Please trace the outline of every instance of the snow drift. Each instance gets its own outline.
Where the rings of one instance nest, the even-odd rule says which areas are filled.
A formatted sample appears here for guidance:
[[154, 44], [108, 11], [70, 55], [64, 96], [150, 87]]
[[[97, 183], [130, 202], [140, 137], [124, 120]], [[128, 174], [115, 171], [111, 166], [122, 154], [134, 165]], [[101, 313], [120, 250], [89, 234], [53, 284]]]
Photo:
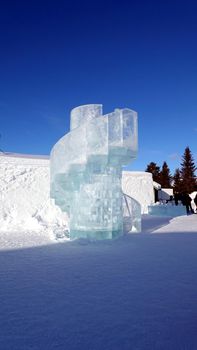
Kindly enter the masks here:
[[1, 154], [0, 159], [0, 231], [23, 231], [32, 230], [37, 231], [56, 230], [60, 227], [66, 230], [68, 227], [68, 217], [56, 206], [55, 206], [49, 195], [49, 159], [37, 158], [18, 157], [10, 155], [2, 156]]
[[147, 214], [148, 212], [148, 206], [154, 203], [154, 191], [152, 175], [151, 173], [145, 172], [123, 171], [122, 182], [122, 186], [123, 192], [133, 198], [139, 202], [141, 206], [141, 210], [142, 214]]

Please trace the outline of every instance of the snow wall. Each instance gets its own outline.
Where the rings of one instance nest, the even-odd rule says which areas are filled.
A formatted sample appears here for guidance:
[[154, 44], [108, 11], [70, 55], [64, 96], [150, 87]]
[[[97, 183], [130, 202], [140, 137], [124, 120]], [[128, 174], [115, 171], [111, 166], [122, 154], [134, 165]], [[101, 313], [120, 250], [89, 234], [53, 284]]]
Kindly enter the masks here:
[[154, 191], [152, 175], [153, 174], [146, 172], [124, 171], [123, 170], [122, 183], [122, 188], [124, 193], [133, 198], [139, 202], [141, 206], [141, 213], [143, 214], [147, 214], [148, 212], [148, 206], [154, 204]]
[[[57, 234], [59, 228], [61, 232], [63, 228], [68, 231], [68, 216], [60, 211], [59, 207], [55, 206], [53, 200], [50, 199], [49, 170], [49, 160], [43, 157], [37, 158], [33, 156], [21, 155], [14, 156], [14, 154], [8, 155], [0, 154], [0, 231], [25, 231], [23, 230], [42, 231], [51, 230]], [[142, 213], [147, 213], [147, 206], [153, 203], [154, 196], [153, 189], [152, 175], [144, 172], [123, 172], [123, 177], [122, 186], [125, 193], [138, 201], [142, 207]]]
[[68, 218], [53, 202], [50, 198], [49, 191], [49, 159], [41, 158], [39, 159], [32, 156], [26, 157], [22, 155], [20, 156], [8, 156], [0, 155], [0, 231], [25, 231], [23, 230], [39, 231], [52, 230], [53, 232], [63, 227], [67, 230], [68, 228]]

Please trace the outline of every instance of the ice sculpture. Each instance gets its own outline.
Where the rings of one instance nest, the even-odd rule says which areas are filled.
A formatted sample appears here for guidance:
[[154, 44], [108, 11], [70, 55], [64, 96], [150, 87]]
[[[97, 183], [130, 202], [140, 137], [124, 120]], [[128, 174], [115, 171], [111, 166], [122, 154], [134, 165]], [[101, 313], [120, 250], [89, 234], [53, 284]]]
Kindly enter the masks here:
[[139, 202], [133, 198], [123, 193], [123, 224], [124, 232], [126, 233], [130, 233], [135, 232], [133, 233], [140, 232], [141, 232], [141, 206]]
[[102, 105], [96, 104], [90, 104], [75, 108], [71, 111], [70, 132], [61, 138], [54, 146], [51, 152], [50, 160], [51, 176], [51, 197], [55, 199], [55, 203], [61, 207], [62, 211], [66, 211], [69, 215], [70, 219], [70, 235], [71, 239], [81, 237], [86, 238], [101, 239], [112, 238], [121, 235], [123, 231], [123, 205], [121, 184], [122, 166], [128, 164], [136, 157], [137, 151], [137, 113], [129, 109], [117, 109], [113, 112], [102, 116]]

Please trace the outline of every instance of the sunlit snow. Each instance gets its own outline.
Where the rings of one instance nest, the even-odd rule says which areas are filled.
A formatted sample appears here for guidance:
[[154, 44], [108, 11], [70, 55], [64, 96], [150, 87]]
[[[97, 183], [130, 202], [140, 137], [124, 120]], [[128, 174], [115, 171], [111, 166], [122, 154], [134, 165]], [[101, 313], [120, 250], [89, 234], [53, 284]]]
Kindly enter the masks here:
[[142, 233], [125, 235], [113, 241], [104, 240], [99, 242], [84, 240], [69, 241], [65, 239], [57, 239], [58, 229], [64, 227], [66, 233], [68, 221], [48, 199], [49, 177], [48, 160], [25, 159], [0, 156], [0, 304], [0, 350], [51, 350], [55, 349], [70, 350], [157, 350], [178, 349], [197, 350], [197, 305], [196, 301], [197, 289], [196, 269], [197, 263], [197, 214], [172, 218], [166, 217], [161, 218], [143, 215], [142, 226]]

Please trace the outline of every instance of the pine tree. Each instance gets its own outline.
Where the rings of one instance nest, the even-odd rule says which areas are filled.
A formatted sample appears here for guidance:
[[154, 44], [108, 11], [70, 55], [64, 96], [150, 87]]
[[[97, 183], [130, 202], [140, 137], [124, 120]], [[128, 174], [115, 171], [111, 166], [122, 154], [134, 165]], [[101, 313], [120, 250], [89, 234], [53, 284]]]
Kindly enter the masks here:
[[175, 172], [173, 178], [174, 182], [173, 186], [174, 192], [176, 192], [181, 193], [182, 191], [183, 186], [182, 182], [181, 175], [179, 168], [175, 169]]
[[170, 188], [171, 186], [171, 182], [172, 176], [171, 178], [170, 170], [166, 162], [167, 161], [164, 161], [162, 167], [162, 169], [160, 173], [160, 183], [162, 188]]
[[193, 157], [189, 148], [190, 147], [186, 147], [184, 153], [182, 157], [181, 170], [182, 186], [183, 184], [182, 190], [186, 192], [190, 193], [194, 191], [196, 187], [196, 179], [195, 172], [197, 168], [196, 168]]
[[160, 169], [159, 165], [158, 167], [156, 163], [152, 162], [150, 162], [147, 166], [147, 167], [145, 171], [148, 172], [152, 173], [153, 179], [153, 181], [160, 183]]

